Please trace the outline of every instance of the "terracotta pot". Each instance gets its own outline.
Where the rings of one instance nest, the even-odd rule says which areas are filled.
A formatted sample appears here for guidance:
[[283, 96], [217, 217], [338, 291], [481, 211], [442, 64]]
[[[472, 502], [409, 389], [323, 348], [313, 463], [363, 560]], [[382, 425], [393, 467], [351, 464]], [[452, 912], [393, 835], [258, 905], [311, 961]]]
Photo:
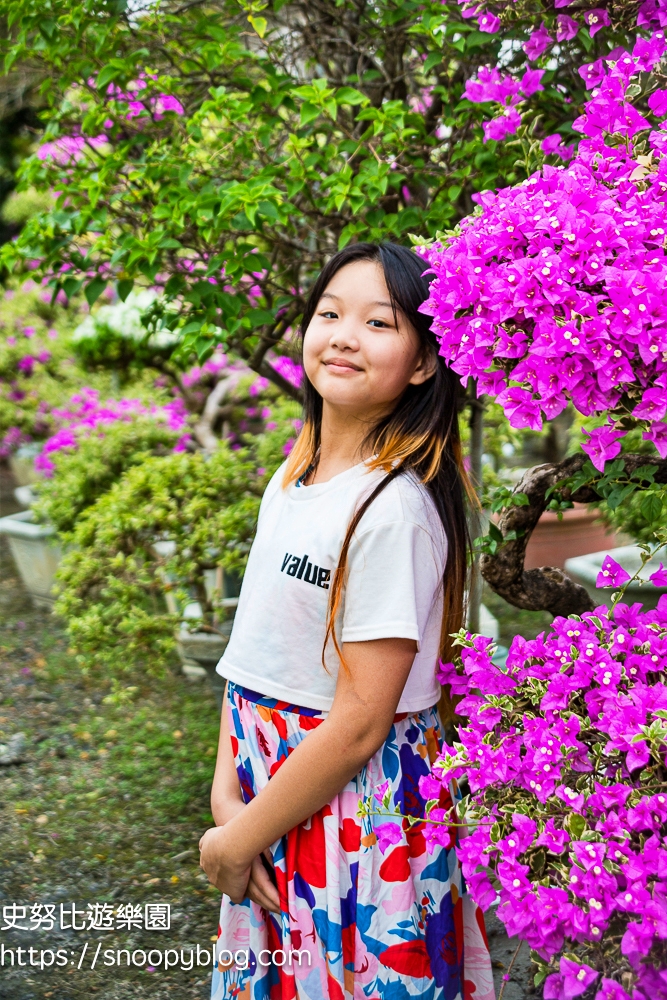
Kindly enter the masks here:
[[524, 567], [528, 569], [544, 566], [551, 566], [563, 568], [567, 559], [603, 550], [609, 550], [625, 543], [625, 536], [621, 536], [608, 529], [599, 520], [599, 512], [584, 504], [576, 504], [574, 508], [564, 511], [562, 521], [555, 512], [546, 512], [542, 515], [531, 536], [527, 548]]

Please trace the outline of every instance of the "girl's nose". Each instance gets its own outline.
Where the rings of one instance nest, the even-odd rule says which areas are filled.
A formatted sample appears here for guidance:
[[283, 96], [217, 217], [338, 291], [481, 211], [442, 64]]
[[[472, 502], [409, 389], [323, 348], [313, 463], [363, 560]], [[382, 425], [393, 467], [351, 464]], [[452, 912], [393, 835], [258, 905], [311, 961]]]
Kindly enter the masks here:
[[330, 337], [330, 347], [340, 350], [359, 350], [359, 342], [353, 322], [348, 321], [341, 321], [335, 328]]

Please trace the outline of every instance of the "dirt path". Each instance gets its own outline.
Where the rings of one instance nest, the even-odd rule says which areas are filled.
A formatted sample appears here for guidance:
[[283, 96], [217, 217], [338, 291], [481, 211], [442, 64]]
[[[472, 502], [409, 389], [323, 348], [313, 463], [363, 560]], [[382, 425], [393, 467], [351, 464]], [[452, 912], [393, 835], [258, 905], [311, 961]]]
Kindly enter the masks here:
[[[161, 680], [129, 678], [128, 684], [137, 687], [122, 704], [105, 703], [110, 681], [97, 675], [84, 678], [73, 666], [64, 634], [54, 617], [34, 609], [22, 589], [4, 539], [0, 536], [0, 745], [20, 733], [26, 734], [22, 762], [0, 767], [0, 943], [14, 951], [15, 964], [0, 969], [0, 1000], [71, 1000], [98, 995], [108, 1000], [185, 998], [203, 1000], [210, 995], [210, 965], [164, 972], [156, 966], [129, 967], [90, 966], [99, 943], [102, 954], [126, 949], [140, 957], [154, 949], [183, 949], [187, 965], [190, 948], [203, 959], [216, 933], [219, 896], [198, 867], [197, 839], [210, 822], [208, 802], [218, 724], [213, 698], [205, 687], [187, 682], [176, 668]], [[148, 904], [169, 904], [170, 930], [60, 929], [61, 903], [66, 924], [71, 922], [71, 907], [74, 903], [85, 926], [93, 919], [95, 903], [108, 908], [96, 911], [101, 920], [120, 904], [143, 908]], [[515, 947], [496, 919], [487, 921], [498, 988]], [[504, 1000], [521, 1000], [534, 996], [526, 948], [505, 990]], [[0, 515], [16, 510], [7, 470], [0, 463]], [[40, 951], [62, 952], [51, 968], [39, 969]], [[55, 926], [38, 925], [54, 905]], [[26, 919], [15, 921], [25, 929], [7, 927], [23, 911]], [[19, 947], [26, 965], [18, 965]], [[89, 946], [78, 969], [85, 943]]]

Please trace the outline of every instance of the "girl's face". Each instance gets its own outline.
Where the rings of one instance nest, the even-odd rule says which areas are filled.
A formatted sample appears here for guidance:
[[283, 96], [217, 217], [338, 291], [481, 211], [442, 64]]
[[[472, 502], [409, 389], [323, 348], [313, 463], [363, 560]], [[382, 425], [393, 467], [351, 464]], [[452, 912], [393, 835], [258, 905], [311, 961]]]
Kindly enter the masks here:
[[435, 371], [435, 357], [424, 358], [417, 333], [399, 312], [395, 320], [381, 265], [371, 261], [359, 261], [346, 265], [337, 272], [322, 295], [304, 337], [303, 352], [305, 371], [315, 389], [327, 404], [358, 414], [389, 412], [408, 384], [421, 384]]

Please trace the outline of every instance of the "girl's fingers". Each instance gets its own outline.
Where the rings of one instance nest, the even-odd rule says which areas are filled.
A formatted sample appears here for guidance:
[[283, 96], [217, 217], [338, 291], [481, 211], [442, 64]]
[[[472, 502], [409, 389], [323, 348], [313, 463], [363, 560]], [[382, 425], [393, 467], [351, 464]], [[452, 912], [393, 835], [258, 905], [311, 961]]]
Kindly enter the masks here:
[[[276, 888], [271, 881], [259, 858], [255, 858], [252, 864], [251, 873], [247, 895], [260, 905], [269, 910], [276, 913], [280, 913], [280, 906], [278, 893]], [[251, 895], [251, 888], [256, 895]]]
[[276, 913], [280, 913], [279, 909], [276, 909], [274, 904], [251, 880], [246, 896], [265, 910]]

